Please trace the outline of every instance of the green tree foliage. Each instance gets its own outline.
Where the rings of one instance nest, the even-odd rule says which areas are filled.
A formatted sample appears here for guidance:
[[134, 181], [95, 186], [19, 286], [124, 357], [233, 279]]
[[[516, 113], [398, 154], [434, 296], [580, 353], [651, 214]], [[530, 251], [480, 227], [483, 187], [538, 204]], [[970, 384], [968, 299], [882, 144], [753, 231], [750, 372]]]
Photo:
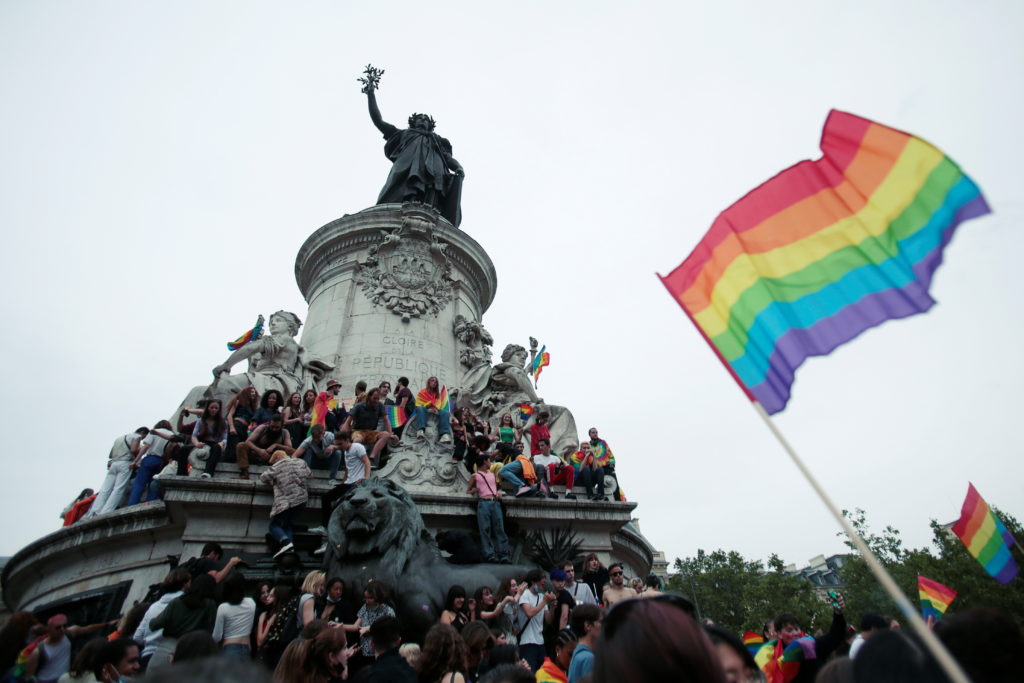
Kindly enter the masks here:
[[785, 574], [783, 561], [773, 554], [765, 567], [760, 561], [748, 561], [737, 552], [717, 550], [709, 554], [700, 549], [696, 558], [677, 559], [667, 587], [670, 591], [693, 597], [697, 603], [702, 617], [709, 618], [722, 627], [738, 633], [748, 630], [760, 632], [764, 623], [784, 612], [794, 612], [807, 632], [828, 628], [832, 614], [831, 609], [815, 592], [811, 583], [802, 578]]
[[[1024, 621], [1024, 578], [1019, 576], [1006, 586], [995, 581], [969, 553], [957, 537], [933, 519], [931, 523], [933, 539], [931, 548], [908, 549], [904, 547], [898, 530], [887, 526], [880, 535], [870, 532], [863, 509], [843, 513], [893, 577], [897, 584], [915, 607], [919, 604], [917, 578], [919, 574], [944, 584], [958, 592], [946, 615], [951, 615], [958, 611], [981, 606], [997, 606], [1008, 610], [1018, 622]], [[861, 614], [869, 611], [901, 618], [895, 604], [874, 577], [864, 560], [858, 555], [851, 555], [840, 572], [849, 620], [855, 625]], [[1024, 540], [1024, 530], [1015, 518], [998, 510], [993, 510], [1017, 540]], [[1019, 566], [1024, 566], [1024, 558], [1018, 546], [1012, 552]], [[854, 548], [848, 538], [846, 544]]]

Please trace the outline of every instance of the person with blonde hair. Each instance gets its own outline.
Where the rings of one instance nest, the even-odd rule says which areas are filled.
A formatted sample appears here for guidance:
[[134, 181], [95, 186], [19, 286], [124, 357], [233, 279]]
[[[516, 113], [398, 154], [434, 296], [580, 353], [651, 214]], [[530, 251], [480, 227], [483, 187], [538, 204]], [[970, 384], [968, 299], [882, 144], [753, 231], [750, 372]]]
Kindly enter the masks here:
[[299, 599], [297, 618], [300, 631], [305, 625], [318, 618], [316, 611], [316, 603], [323, 595], [326, 582], [326, 575], [323, 571], [313, 570], [306, 575], [302, 585], [302, 594]]

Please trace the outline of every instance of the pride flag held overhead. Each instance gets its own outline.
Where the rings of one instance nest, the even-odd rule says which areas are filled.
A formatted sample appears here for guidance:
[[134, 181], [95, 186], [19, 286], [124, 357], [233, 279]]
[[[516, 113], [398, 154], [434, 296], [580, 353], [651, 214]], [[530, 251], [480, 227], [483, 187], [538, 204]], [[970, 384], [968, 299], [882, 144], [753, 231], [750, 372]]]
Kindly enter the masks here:
[[832, 110], [825, 124], [820, 143], [822, 158], [802, 161], [757, 187], [718, 216], [705, 236], [680, 266], [661, 279], [749, 397], [771, 414], [783, 410], [789, 399], [796, 369], [810, 356], [826, 355], [875, 325], [927, 311], [935, 302], [928, 293], [933, 273], [942, 262], [944, 250], [960, 223], [991, 211], [976, 184], [936, 147], [917, 137], [848, 113]]
[[1018, 567], [1009, 550], [1016, 542], [1012, 535], [995, 515], [971, 483], [958, 520], [951, 529], [963, 543], [971, 555], [976, 558], [988, 573], [1002, 584], [1007, 584], [1017, 576]]
[[922, 615], [927, 621], [936, 622], [940, 620], [957, 594], [954, 590], [934, 580], [918, 575], [918, 589]]
[[548, 366], [550, 363], [550, 353], [546, 351], [546, 345], [544, 345], [534, 359], [531, 368], [531, 373], [533, 376], [535, 385], [544, 367]]
[[244, 333], [236, 339], [227, 343], [227, 349], [234, 351], [244, 346], [250, 342], [260, 338], [263, 332], [264, 318], [260, 313], [254, 327]]

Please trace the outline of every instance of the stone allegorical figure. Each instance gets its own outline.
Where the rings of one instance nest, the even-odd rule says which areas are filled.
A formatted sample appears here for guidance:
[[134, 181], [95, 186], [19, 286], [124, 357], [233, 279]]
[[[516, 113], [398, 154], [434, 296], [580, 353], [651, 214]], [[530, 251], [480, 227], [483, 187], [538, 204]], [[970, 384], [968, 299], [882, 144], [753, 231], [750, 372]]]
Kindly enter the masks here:
[[377, 204], [415, 202], [421, 202], [435, 208], [456, 228], [461, 222], [460, 200], [464, 172], [462, 166], [454, 159], [450, 142], [434, 132], [435, 123], [430, 115], [415, 113], [408, 118], [408, 129], [401, 129], [383, 120], [374, 95], [380, 71], [377, 75], [364, 80], [365, 84], [363, 91], [367, 96], [370, 116], [374, 124], [385, 136], [385, 156], [394, 163], [388, 178], [377, 200]]
[[[215, 380], [206, 393], [215, 398], [228, 399], [240, 390], [250, 385], [256, 388], [260, 395], [271, 389], [276, 389], [286, 396], [311, 386], [334, 367], [321, 361], [307, 359], [304, 350], [294, 339], [301, 325], [300, 319], [292, 312], [279, 311], [270, 316], [269, 325], [270, 334], [250, 343], [231, 353], [227, 360], [213, 369]], [[246, 374], [226, 376], [234, 365], [245, 359], [251, 360]]]

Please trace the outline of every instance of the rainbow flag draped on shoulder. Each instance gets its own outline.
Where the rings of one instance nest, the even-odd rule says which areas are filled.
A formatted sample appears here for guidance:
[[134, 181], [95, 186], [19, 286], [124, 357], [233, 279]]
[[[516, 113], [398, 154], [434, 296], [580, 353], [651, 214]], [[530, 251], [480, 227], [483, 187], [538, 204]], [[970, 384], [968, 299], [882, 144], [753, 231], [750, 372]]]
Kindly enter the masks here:
[[420, 407], [433, 408], [440, 411], [445, 411], [450, 410], [450, 405], [449, 398], [446, 386], [442, 386], [438, 394], [434, 394], [427, 389], [422, 389], [417, 393], [415, 406]]
[[227, 348], [232, 351], [239, 349], [247, 344], [260, 338], [263, 332], [264, 317], [260, 314], [254, 327], [244, 333], [236, 339], [227, 343]]
[[785, 409], [797, 369], [808, 357], [827, 354], [875, 325], [927, 311], [935, 302], [929, 293], [933, 273], [943, 261], [943, 251], [961, 222], [991, 211], [977, 186], [951, 159], [923, 139], [845, 112], [831, 111], [825, 124], [820, 145], [823, 157], [798, 163], [757, 187], [718, 216], [703, 239], [681, 265], [661, 279], [750, 399], [759, 402], [769, 415]]
[[337, 397], [328, 392], [321, 392], [315, 399], [312, 411], [310, 427], [306, 435], [310, 435], [312, 430], [312, 426], [318, 424], [326, 426], [326, 417], [327, 413], [337, 408], [338, 404]]
[[990, 575], [1002, 584], [1007, 584], [1018, 575], [1018, 567], [1009, 550], [1016, 542], [1012, 535], [995, 515], [971, 483], [962, 507], [960, 519], [952, 526], [953, 532], [959, 537], [969, 552], [984, 568]]

